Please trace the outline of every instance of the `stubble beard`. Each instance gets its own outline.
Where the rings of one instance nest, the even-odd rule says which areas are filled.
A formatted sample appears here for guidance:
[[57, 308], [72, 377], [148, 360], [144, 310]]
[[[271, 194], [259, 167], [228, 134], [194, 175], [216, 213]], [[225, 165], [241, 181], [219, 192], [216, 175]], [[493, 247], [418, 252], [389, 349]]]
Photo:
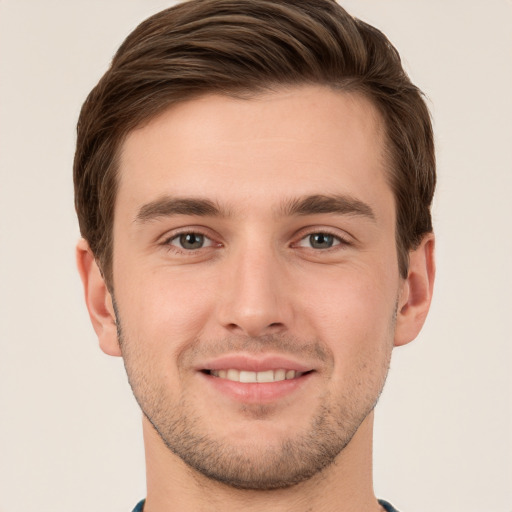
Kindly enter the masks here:
[[[261, 491], [287, 488], [310, 479], [332, 464], [349, 443], [366, 417], [374, 409], [384, 385], [389, 366], [389, 357], [381, 362], [381, 368], [374, 368], [374, 382], [364, 392], [351, 395], [346, 391], [335, 399], [327, 391], [321, 398], [308, 426], [272, 444], [257, 441], [239, 446], [219, 435], [215, 436], [207, 429], [208, 418], [201, 418], [185, 392], [176, 404], [169, 398], [169, 392], [162, 383], [149, 382], [150, 364], [139, 364], [145, 359], [143, 354], [133, 351], [131, 343], [124, 334], [116, 311], [119, 341], [123, 351], [123, 357], [130, 385], [141, 410], [168, 449], [177, 456], [191, 469], [209, 479], [234, 488]], [[252, 408], [255, 418], [268, 420], [272, 413], [268, 407]], [[360, 379], [349, 389], [367, 384]], [[276, 340], [271, 348], [275, 348], [283, 344]], [[285, 341], [286, 346], [292, 345]], [[146, 372], [139, 370], [145, 368]]]
[[[299, 434], [291, 432], [289, 437], [271, 445], [256, 442], [242, 447], [236, 446], [228, 440], [215, 438], [204, 430], [201, 419], [194, 415], [193, 408], [184, 399], [175, 410], [172, 416], [166, 414], [149, 404], [144, 403], [143, 412], [169, 450], [176, 455], [191, 468], [207, 478], [238, 489], [257, 490], [269, 490], [286, 488], [310, 479], [332, 463], [350, 441], [359, 426], [371, 409], [363, 414], [361, 418], [347, 418], [348, 415], [336, 414], [324, 406], [319, 408], [307, 430]], [[265, 410], [255, 414], [265, 415]]]

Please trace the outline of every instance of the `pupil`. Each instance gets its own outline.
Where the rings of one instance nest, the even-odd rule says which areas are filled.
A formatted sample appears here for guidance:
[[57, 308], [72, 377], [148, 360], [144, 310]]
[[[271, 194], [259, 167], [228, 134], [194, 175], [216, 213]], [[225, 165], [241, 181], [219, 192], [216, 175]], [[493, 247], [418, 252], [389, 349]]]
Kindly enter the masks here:
[[201, 248], [204, 242], [204, 236], [199, 234], [189, 233], [180, 235], [180, 243], [184, 249], [196, 249]]
[[333, 243], [333, 236], [328, 234], [321, 233], [317, 233], [310, 236], [310, 242], [312, 247], [317, 248], [328, 248], [332, 247]]

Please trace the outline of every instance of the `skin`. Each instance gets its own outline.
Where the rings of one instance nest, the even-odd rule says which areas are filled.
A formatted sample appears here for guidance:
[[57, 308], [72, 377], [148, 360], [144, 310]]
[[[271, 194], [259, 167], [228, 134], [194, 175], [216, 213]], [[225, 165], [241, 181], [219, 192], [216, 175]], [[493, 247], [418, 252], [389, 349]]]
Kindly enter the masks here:
[[[79, 243], [77, 255], [89, 312], [101, 346], [107, 354], [123, 357], [132, 389], [145, 414], [143, 424], [147, 463], [148, 492], [145, 512], [172, 510], [372, 511], [381, 510], [372, 491], [371, 460], [373, 409], [384, 384], [393, 346], [406, 344], [419, 333], [429, 308], [434, 276], [433, 235], [429, 234], [411, 254], [408, 279], [399, 276], [395, 238], [395, 203], [386, 179], [385, 132], [378, 112], [364, 96], [304, 85], [244, 99], [210, 95], [177, 105], [127, 136], [120, 156], [120, 178], [114, 218], [113, 283], [116, 309], [85, 240]], [[220, 379], [204, 374], [213, 360], [240, 355], [259, 362], [278, 356], [308, 369], [292, 389], [282, 393], [283, 385], [269, 386], [269, 393], [241, 392], [239, 383], [230, 392], [217, 385]], [[185, 233], [200, 245], [194, 250], [183, 244]]]

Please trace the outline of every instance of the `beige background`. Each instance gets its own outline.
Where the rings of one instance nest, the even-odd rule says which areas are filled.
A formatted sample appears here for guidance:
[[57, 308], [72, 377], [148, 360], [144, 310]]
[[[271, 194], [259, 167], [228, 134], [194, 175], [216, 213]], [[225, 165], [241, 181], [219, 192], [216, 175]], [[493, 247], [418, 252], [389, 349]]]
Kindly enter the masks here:
[[[121, 361], [101, 354], [87, 316], [74, 263], [73, 247], [78, 235], [72, 200], [71, 166], [74, 147], [74, 128], [81, 103], [107, 66], [112, 55], [126, 34], [142, 19], [172, 3], [161, 0], [0, 0], [0, 512], [87, 512], [95, 510], [128, 512], [145, 493], [143, 451], [140, 430], [140, 415], [127, 384]], [[395, 352], [390, 377], [377, 412], [375, 451], [375, 483], [377, 494], [394, 502], [403, 512], [512, 512], [512, 333], [512, 2], [508, 0], [346, 0], [348, 10], [383, 29], [400, 50], [411, 77], [428, 95], [435, 121], [440, 177], [434, 213], [438, 242], [438, 279], [433, 307], [425, 329], [416, 342]]]

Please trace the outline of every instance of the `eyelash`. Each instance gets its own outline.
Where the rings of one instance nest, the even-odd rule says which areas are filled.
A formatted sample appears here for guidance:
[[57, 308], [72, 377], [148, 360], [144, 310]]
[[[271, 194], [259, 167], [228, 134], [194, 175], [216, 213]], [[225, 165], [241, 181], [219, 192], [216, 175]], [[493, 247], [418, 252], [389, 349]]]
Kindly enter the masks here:
[[[163, 241], [161, 245], [170, 251], [180, 254], [192, 255], [202, 250], [214, 247], [221, 247], [222, 244], [214, 241], [214, 239], [201, 230], [188, 229], [174, 234]], [[320, 229], [316, 230], [312, 230], [302, 233], [298, 241], [291, 244], [291, 247], [301, 247], [318, 252], [329, 252], [340, 248], [352, 245], [349, 239], [343, 236], [338, 233], [334, 233], [327, 229]], [[172, 243], [174, 241], [185, 235], [193, 235], [201, 237], [208, 241], [208, 245], [199, 247], [196, 249], [186, 249]], [[322, 235], [331, 237], [336, 241], [332, 246], [325, 248], [318, 248], [301, 245], [306, 240], [315, 235]]]
[[332, 250], [335, 250], [341, 246], [347, 246], [352, 245], [348, 238], [343, 236], [338, 233], [334, 233], [327, 229], [321, 229], [319, 230], [313, 230], [309, 231], [302, 236], [300, 238], [298, 242], [292, 245], [296, 247], [301, 247], [301, 243], [311, 237], [315, 235], [322, 235], [331, 237], [338, 243], [335, 243], [330, 247], [322, 249], [317, 249], [313, 247], [306, 247], [304, 248], [325, 252]]
[[[221, 246], [221, 244], [216, 242], [209, 236], [205, 233], [200, 230], [189, 229], [174, 234], [163, 241], [162, 245], [165, 246], [168, 251], [172, 251], [181, 254], [194, 254], [198, 251], [212, 247], [217, 246]], [[202, 237], [210, 242], [207, 246], [203, 246], [196, 249], [186, 249], [172, 244], [173, 241], [177, 240], [181, 237], [186, 235], [193, 235]]]

